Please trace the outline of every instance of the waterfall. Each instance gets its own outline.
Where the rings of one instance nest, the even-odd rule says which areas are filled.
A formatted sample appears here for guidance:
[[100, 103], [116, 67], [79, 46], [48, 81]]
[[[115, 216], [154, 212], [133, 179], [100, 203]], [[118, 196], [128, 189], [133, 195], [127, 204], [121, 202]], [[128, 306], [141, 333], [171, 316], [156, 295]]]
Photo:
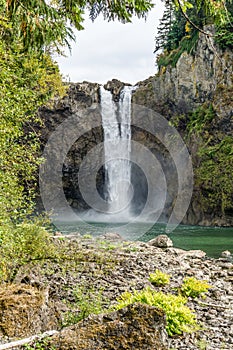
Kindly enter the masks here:
[[127, 86], [121, 92], [118, 106], [114, 103], [111, 92], [101, 87], [101, 102], [102, 122], [104, 133], [105, 172], [105, 190], [106, 199], [108, 202], [108, 213], [116, 215], [120, 218], [125, 219], [131, 215], [130, 204], [132, 198], [131, 177], [131, 164], [130, 160], [131, 140], [131, 99], [132, 91], [136, 88]]

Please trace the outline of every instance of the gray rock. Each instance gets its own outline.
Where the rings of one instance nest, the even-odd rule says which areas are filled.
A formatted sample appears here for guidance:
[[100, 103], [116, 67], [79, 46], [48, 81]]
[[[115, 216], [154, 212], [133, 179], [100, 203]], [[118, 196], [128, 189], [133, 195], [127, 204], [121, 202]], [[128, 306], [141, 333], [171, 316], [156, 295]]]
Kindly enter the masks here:
[[115, 232], [108, 232], [101, 236], [100, 237], [104, 239], [114, 241], [123, 240], [123, 239], [120, 234], [119, 234]]
[[173, 243], [171, 239], [166, 235], [160, 235], [155, 238], [149, 241], [148, 244], [149, 244], [156, 247], [164, 248], [168, 248], [173, 246]]
[[230, 251], [226, 250], [227, 251], [223, 251], [221, 254], [222, 257], [231, 257], [231, 255], [232, 255]]

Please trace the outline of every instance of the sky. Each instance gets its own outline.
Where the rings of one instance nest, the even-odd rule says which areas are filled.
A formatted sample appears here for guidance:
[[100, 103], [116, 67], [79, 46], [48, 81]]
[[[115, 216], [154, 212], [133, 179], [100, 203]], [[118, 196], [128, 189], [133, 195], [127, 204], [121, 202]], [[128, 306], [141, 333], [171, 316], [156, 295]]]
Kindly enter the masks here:
[[85, 81], [96, 82], [102, 84], [114, 78], [118, 79], [126, 83], [134, 84], [139, 81], [143, 80], [156, 73], [155, 56], [154, 52], [156, 29], [159, 24], [159, 20], [162, 16], [163, 12], [163, 4], [157, 0], [154, 9], [150, 11], [146, 21], [143, 18], [139, 19], [134, 17], [132, 23], [124, 24], [117, 22], [110, 22], [104, 21], [102, 17], [98, 17], [93, 23], [86, 15], [84, 25], [85, 30], [76, 32], [76, 42], [72, 43], [72, 52], [66, 51], [66, 57], [54, 57], [59, 65], [61, 72], [66, 80], [73, 82], [80, 82]]

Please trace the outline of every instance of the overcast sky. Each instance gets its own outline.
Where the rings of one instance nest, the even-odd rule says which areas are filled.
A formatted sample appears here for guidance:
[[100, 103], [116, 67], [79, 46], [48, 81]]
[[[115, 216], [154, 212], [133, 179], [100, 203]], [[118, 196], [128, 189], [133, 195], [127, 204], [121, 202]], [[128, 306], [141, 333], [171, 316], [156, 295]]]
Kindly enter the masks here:
[[92, 23], [87, 17], [84, 23], [85, 30], [77, 32], [77, 42], [72, 44], [72, 51], [71, 56], [67, 50], [67, 57], [54, 57], [58, 64], [62, 73], [66, 78], [72, 82], [81, 82], [85, 80], [93, 82], [104, 83], [114, 78], [133, 84], [139, 81], [147, 78], [156, 72], [154, 49], [155, 44], [154, 40], [159, 21], [163, 13], [163, 5], [157, 0], [155, 7], [149, 14], [147, 20], [134, 18], [132, 23], [128, 24], [124, 24], [117, 22], [110, 22], [104, 21], [101, 16]]

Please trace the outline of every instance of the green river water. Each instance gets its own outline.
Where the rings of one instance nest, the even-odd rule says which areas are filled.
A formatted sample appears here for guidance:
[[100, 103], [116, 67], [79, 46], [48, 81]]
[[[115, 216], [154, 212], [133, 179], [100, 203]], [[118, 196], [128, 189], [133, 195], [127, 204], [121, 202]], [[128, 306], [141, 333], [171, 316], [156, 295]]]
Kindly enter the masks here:
[[[209, 257], [218, 258], [223, 250], [230, 250], [233, 254], [233, 228], [208, 227], [194, 226], [179, 225], [175, 230], [168, 235], [172, 240], [175, 247], [185, 249], [185, 250], [198, 249], [205, 251]], [[76, 222], [67, 222], [59, 222], [59, 229], [65, 234], [69, 234], [74, 232], [78, 232], [83, 235], [86, 234], [90, 234], [96, 236], [109, 232], [116, 232], [122, 235], [126, 239], [132, 240], [147, 241], [155, 237], [160, 234], [166, 234], [166, 225], [157, 223], [150, 227], [151, 225], [147, 223], [133, 223], [129, 225], [114, 223], [104, 223], [102, 222], [88, 223], [80, 221]]]

